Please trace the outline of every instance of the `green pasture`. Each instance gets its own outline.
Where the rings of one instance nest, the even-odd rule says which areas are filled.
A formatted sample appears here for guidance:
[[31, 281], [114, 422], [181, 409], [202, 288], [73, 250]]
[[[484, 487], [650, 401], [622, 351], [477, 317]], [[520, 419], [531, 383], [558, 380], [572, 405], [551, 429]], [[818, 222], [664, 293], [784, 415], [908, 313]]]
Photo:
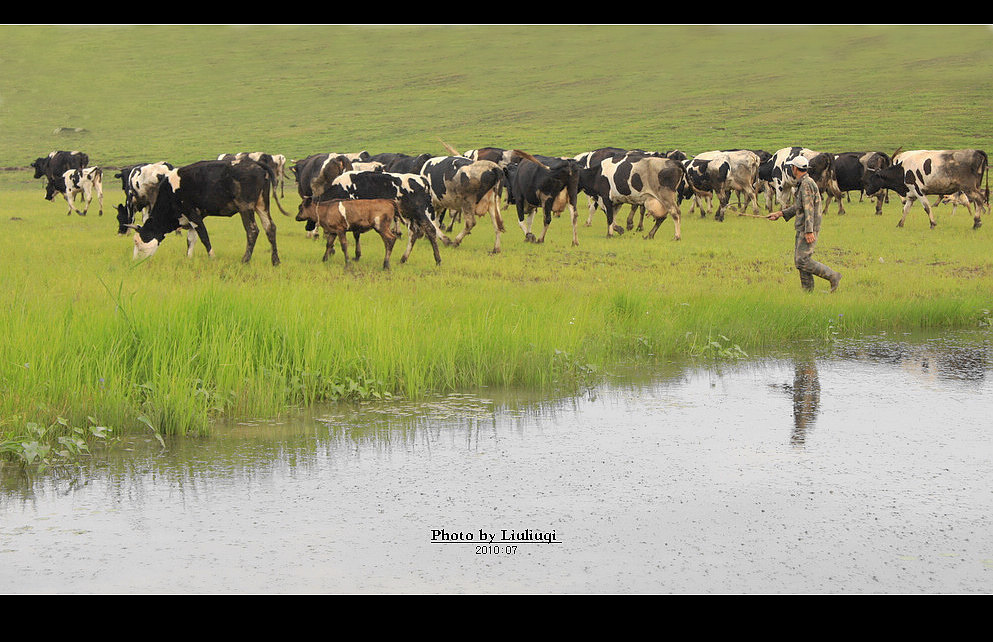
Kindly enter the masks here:
[[[217, 256], [208, 259], [201, 244], [188, 260], [184, 236], [170, 236], [151, 260], [133, 262], [131, 238], [116, 235], [115, 207], [123, 198], [112, 167], [160, 159], [182, 164], [235, 151], [267, 151], [297, 158], [325, 150], [445, 154], [441, 140], [462, 149], [491, 145], [566, 156], [606, 145], [698, 152], [722, 148], [778, 148], [798, 144], [825, 151], [973, 147], [991, 150], [993, 32], [984, 27], [252, 27], [0, 27], [0, 231], [0, 441], [24, 443], [39, 426], [154, 430], [167, 434], [207, 434], [216, 416], [274, 417], [294, 407], [336, 400], [406, 397], [481, 386], [573, 387], [588, 385], [621, 366], [688, 358], [718, 358], [842, 334], [988, 326], [993, 315], [992, 225], [975, 230], [966, 210], [940, 206], [933, 231], [919, 203], [900, 229], [898, 199], [876, 217], [869, 202], [846, 204], [847, 216], [827, 212], [817, 257], [845, 274], [839, 292], [804, 294], [792, 265], [792, 224], [730, 214], [722, 224], [683, 209], [682, 240], [672, 241], [673, 223], [666, 220], [653, 241], [634, 231], [607, 240], [602, 212], [586, 227], [586, 198], [580, 198], [580, 245], [572, 248], [569, 216], [554, 219], [545, 245], [525, 243], [514, 211], [506, 209], [503, 253], [492, 256], [493, 224], [484, 219], [458, 249], [442, 247], [442, 265], [435, 266], [427, 241], [419, 240], [408, 263], [398, 261], [407, 237], [398, 242], [391, 272], [381, 270], [383, 244], [375, 234], [362, 237], [363, 258], [346, 272], [340, 252], [322, 264], [323, 242], [305, 238], [301, 224], [276, 212], [281, 266], [270, 265], [268, 241], [260, 234], [251, 263], [240, 263], [246, 237], [238, 219], [206, 219]], [[104, 215], [67, 216], [64, 201], [48, 202], [27, 164], [54, 149], [80, 149], [106, 169]], [[294, 213], [299, 200], [290, 185], [282, 206]]]

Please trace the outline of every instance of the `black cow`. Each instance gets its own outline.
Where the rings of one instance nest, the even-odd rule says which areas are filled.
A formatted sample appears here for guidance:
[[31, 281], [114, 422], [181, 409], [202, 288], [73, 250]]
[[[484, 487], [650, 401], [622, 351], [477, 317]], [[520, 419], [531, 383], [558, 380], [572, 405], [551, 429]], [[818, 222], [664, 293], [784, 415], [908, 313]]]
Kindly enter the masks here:
[[55, 192], [64, 194], [66, 190], [64, 179], [65, 171], [76, 169], [82, 169], [88, 166], [89, 158], [87, 154], [77, 151], [53, 151], [46, 157], [37, 159], [29, 165], [35, 169], [34, 178], [47, 178], [45, 200], [53, 200]]
[[[525, 234], [525, 241], [543, 243], [550, 224], [552, 213], [561, 213], [568, 207], [571, 214], [573, 233], [572, 246], [578, 246], [578, 213], [576, 208], [581, 167], [578, 161], [572, 158], [561, 158], [535, 155], [507, 166], [507, 171], [510, 178], [509, 187], [510, 198], [516, 206], [520, 225]], [[544, 227], [540, 237], [535, 237], [531, 230], [535, 210], [540, 207], [544, 211]]]
[[334, 199], [375, 199], [384, 198], [398, 201], [400, 215], [410, 232], [407, 249], [401, 258], [401, 262], [406, 262], [417, 239], [424, 235], [432, 245], [436, 264], [442, 263], [437, 241], [439, 237], [447, 244], [451, 242], [438, 227], [432, 203], [427, 179], [417, 174], [399, 174], [377, 171], [375, 172], [347, 172], [336, 178], [325, 192], [321, 200]]
[[[863, 191], [866, 177], [870, 171], [877, 171], [889, 166], [891, 162], [889, 156], [882, 152], [874, 151], [872, 152], [847, 152], [834, 155], [832, 164], [833, 176], [827, 187], [823, 211], [826, 212], [832, 198], [838, 201], [838, 214], [842, 216], [845, 212], [843, 205], [843, 197], [846, 192], [853, 191]], [[878, 193], [873, 197], [876, 202], [876, 215], [882, 215], [883, 193]]]
[[[269, 211], [269, 198], [271, 192], [283, 214], [290, 216], [281, 206], [274, 188], [277, 180], [272, 170], [264, 164], [247, 159], [238, 162], [218, 161], [201, 161], [170, 171], [161, 184], [156, 201], [147, 220], [143, 225], [135, 227], [134, 244], [134, 258], [153, 255], [167, 234], [181, 227], [192, 228], [206, 248], [209, 256], [214, 255], [204, 222], [204, 217], [241, 215], [247, 238], [247, 245], [242, 261], [247, 263], [251, 258], [259, 231], [254, 218], [258, 214], [272, 249], [272, 265], [280, 264], [276, 243], [276, 228]], [[188, 256], [192, 255], [195, 239], [192, 233], [188, 235]]]
[[422, 167], [432, 156], [426, 153], [414, 156], [401, 153], [381, 153], [369, 157], [370, 161], [383, 163], [383, 170], [390, 173], [402, 174], [411, 173], [415, 174], [420, 173]]

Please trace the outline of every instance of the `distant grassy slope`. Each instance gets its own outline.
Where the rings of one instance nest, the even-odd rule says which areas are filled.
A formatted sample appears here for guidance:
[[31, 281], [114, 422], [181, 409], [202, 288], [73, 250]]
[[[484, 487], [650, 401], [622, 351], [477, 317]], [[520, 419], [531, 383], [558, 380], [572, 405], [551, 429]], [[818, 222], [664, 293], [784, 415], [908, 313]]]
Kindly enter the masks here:
[[[993, 146], [993, 32], [982, 26], [679, 27], [651, 26], [510, 26], [459, 27], [221, 26], [66, 27], [0, 26], [0, 167], [23, 166], [51, 149], [83, 148], [96, 163], [108, 166], [162, 158], [183, 164], [229, 151], [264, 150], [298, 157], [320, 151], [391, 151], [444, 153], [439, 138], [462, 148], [495, 145], [553, 154], [572, 154], [602, 145], [699, 151], [723, 147], [759, 147], [772, 150], [794, 144], [835, 151], [864, 148]], [[84, 128], [85, 134], [52, 134], [58, 127]]]

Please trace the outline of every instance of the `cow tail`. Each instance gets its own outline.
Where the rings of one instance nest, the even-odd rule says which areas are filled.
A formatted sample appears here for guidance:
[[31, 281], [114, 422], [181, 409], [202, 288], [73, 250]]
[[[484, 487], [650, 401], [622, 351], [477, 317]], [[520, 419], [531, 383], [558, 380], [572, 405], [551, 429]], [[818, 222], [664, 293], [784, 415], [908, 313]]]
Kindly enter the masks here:
[[276, 184], [276, 180], [275, 173], [272, 168], [265, 164], [257, 161], [254, 161], [265, 170], [269, 179], [269, 185], [272, 196], [276, 202], [277, 206], [284, 216], [291, 216], [291, 214], [282, 207], [277, 191], [275, 188]]
[[982, 166], [980, 170], [981, 175], [985, 173], [985, 184], [986, 182], [984, 197], [987, 207], [989, 206], [989, 193], [990, 195], [989, 184], [988, 157], [985, 151], [981, 151], [982, 157]]

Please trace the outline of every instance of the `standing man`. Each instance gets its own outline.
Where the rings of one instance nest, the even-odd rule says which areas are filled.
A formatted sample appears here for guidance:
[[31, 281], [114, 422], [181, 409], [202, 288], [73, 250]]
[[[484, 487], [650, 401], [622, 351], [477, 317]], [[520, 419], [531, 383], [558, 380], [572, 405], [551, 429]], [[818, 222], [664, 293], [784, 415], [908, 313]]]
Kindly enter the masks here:
[[808, 174], [808, 159], [801, 155], [785, 163], [791, 168], [795, 182], [793, 204], [785, 209], [770, 214], [766, 217], [771, 220], [796, 218], [795, 223], [796, 236], [795, 245], [795, 265], [800, 274], [801, 285], [805, 291], [812, 291], [814, 287], [814, 275], [830, 281], [832, 293], [837, 289], [841, 279], [841, 274], [812, 259], [821, 224], [821, 199], [819, 189], [814, 181]]

